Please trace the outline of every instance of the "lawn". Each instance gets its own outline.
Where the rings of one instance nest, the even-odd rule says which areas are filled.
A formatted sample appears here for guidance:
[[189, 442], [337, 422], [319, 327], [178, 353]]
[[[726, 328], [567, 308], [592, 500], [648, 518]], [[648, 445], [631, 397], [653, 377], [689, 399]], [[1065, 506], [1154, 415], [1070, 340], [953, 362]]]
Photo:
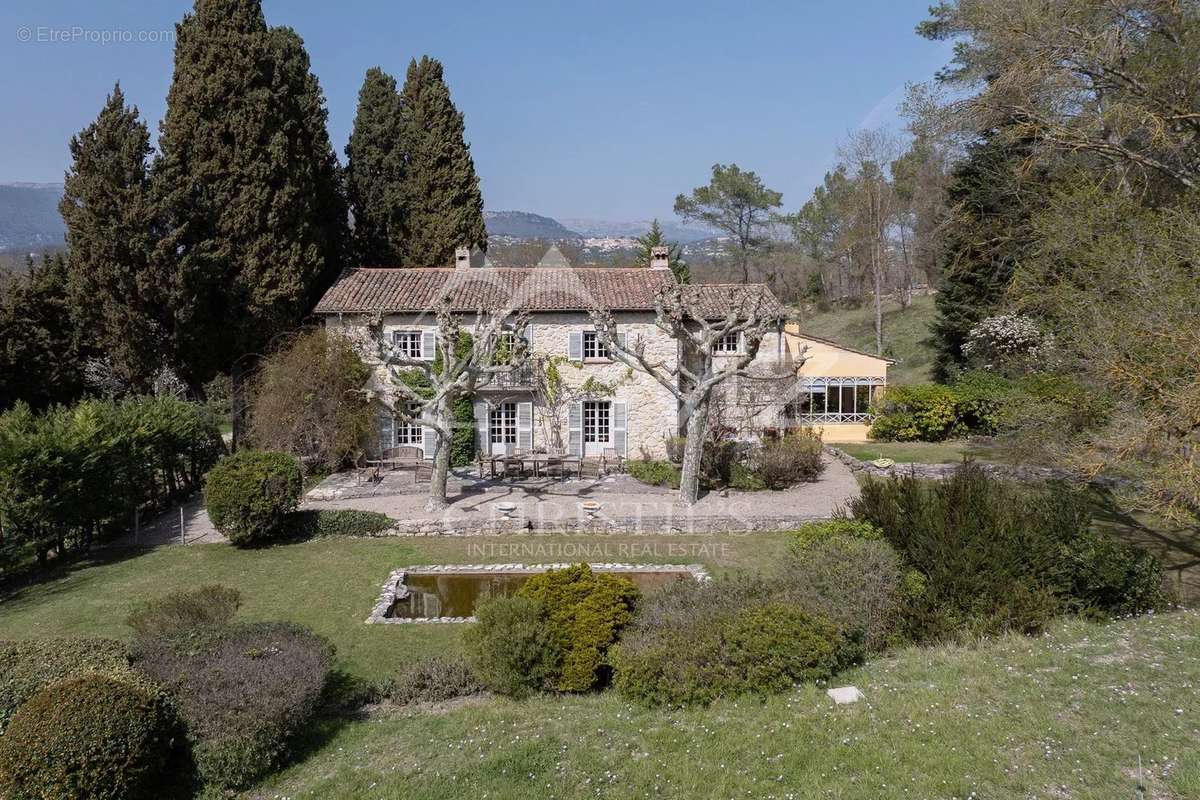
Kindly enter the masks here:
[[[1195, 739], [1200, 719], [1193, 688], [1200, 682], [1200, 614], [1182, 612], [1103, 625], [1064, 620], [1039, 639], [1010, 637], [972, 648], [908, 649], [839, 676], [838, 683], [859, 685], [868, 700], [855, 706], [834, 708], [816, 686], [772, 698], [723, 702], [704, 710], [648, 711], [629, 705], [612, 693], [581, 697], [540, 697], [521, 703], [488, 696], [431, 708], [378, 708], [354, 720], [323, 720], [311, 728], [300, 761], [245, 796], [254, 798], [649, 797], [886, 798], [890, 797], [1101, 798], [1132, 796], [1138, 753], [1152, 776], [1147, 797], [1200, 797], [1200, 759]], [[706, 564], [714, 572], [763, 569], [777, 562], [787, 543], [783, 534], [699, 536], [523, 536], [409, 539], [326, 539], [243, 552], [223, 544], [169, 546], [142, 553], [114, 552], [111, 561], [79, 567], [19, 591], [0, 602], [0, 637], [84, 635], [128, 636], [123, 619], [131, 604], [176, 586], [221, 583], [243, 591], [245, 619], [288, 619], [308, 625], [337, 644], [339, 666], [362, 677], [384, 679], [416, 655], [460, 652], [464, 625], [369, 626], [363, 623], [387, 574], [397, 565], [424, 563], [586, 560]]]
[[[930, 335], [930, 327], [935, 317], [934, 296], [915, 296], [909, 309], [900, 309], [898, 302], [885, 302], [883, 319], [885, 355], [898, 360], [888, 371], [888, 383], [899, 384], [919, 383], [932, 381], [933, 351], [926, 342]], [[801, 330], [847, 346], [874, 353], [875, 349], [873, 305], [869, 302], [857, 309], [838, 310], [807, 316], [800, 323]]]
[[982, 798], [1004, 800], [1044, 797], [1101, 800], [1134, 797], [1139, 754], [1145, 771], [1146, 798], [1200, 798], [1200, 706], [1194, 700], [1200, 678], [1200, 614], [1183, 612], [1100, 625], [1075, 620], [1058, 623], [1042, 638], [1009, 637], [972, 648], [910, 649], [839, 676], [838, 683], [860, 686], [867, 699], [853, 706], [835, 707], [816, 686], [763, 700], [747, 699], [686, 711], [648, 711], [628, 704], [612, 693], [581, 697], [545, 697], [522, 702], [486, 698], [435, 708], [377, 710], [365, 719], [315, 733], [309, 757], [246, 795], [257, 798], [512, 798], [546, 797], [563, 798]]
[[238, 550], [224, 543], [161, 547], [151, 552], [75, 569], [22, 590], [0, 602], [0, 638], [18, 638], [89, 635], [129, 638], [124, 620], [132, 604], [179, 587], [218, 583], [239, 589], [244, 597], [240, 617], [257, 620], [282, 619], [305, 624], [329, 639], [337, 646], [339, 666], [356, 674], [375, 679], [392, 676], [401, 663], [416, 656], [459, 649], [463, 628], [455, 625], [368, 625], [364, 623], [379, 595], [381, 585], [394, 568], [407, 564], [513, 562], [536, 563], [571, 561], [658, 563], [703, 563], [715, 574], [730, 569], [764, 570], [786, 549], [783, 534], [762, 533], [745, 535], [435, 537], [399, 539], [325, 539], [258, 550]]
[[834, 443], [833, 446], [860, 460], [891, 459], [897, 463], [939, 464], [961, 462], [966, 455], [977, 458], [975, 453], [965, 440], [954, 440], [943, 442], [875, 442], [853, 443]]

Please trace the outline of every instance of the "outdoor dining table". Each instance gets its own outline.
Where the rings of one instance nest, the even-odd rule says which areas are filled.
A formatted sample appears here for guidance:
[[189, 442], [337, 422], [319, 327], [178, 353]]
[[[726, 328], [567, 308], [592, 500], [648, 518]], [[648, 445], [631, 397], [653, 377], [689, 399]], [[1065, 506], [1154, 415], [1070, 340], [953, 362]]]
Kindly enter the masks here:
[[519, 460], [524, 465], [531, 464], [534, 477], [540, 477], [541, 469], [552, 463], [558, 463], [563, 466], [564, 472], [573, 464], [577, 475], [579, 473], [582, 459], [578, 456], [555, 455], [544, 453], [532, 453], [519, 455], [490, 455], [483, 460], [489, 464], [490, 476], [494, 478], [497, 473], [497, 465], [509, 460]]

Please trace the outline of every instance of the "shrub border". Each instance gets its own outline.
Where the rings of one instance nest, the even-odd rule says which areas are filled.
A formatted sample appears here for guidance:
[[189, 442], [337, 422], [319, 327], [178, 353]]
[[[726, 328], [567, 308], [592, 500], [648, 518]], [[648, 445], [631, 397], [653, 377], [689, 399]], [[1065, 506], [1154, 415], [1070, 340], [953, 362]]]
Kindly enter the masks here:
[[[509, 563], [505, 564], [450, 564], [405, 566], [394, 570], [383, 585], [381, 595], [366, 622], [370, 624], [472, 623], [476, 621], [476, 617], [438, 617], [400, 618], [385, 616], [396, 600], [405, 598], [409, 592], [406, 582], [408, 575], [441, 574], [449, 572], [475, 574], [498, 573], [536, 574], [572, 567], [573, 563], [551, 563], [531, 564]], [[664, 564], [589, 563], [592, 571], [618, 574], [631, 572], [680, 573], [690, 575], [696, 582], [707, 582], [712, 578], [701, 564], [676, 565]]]

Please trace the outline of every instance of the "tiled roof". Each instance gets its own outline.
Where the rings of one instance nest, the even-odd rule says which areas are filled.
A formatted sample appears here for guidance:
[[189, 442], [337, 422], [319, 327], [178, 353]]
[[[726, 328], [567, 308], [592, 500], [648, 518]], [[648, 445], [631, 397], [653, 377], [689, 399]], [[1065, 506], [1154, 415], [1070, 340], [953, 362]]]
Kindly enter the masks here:
[[[418, 312], [432, 309], [448, 297], [454, 312], [501, 309], [512, 300], [515, 308], [533, 312], [560, 311], [589, 311], [595, 307], [615, 311], [654, 310], [656, 292], [674, 282], [670, 272], [664, 270], [601, 268], [538, 268], [361, 268], [346, 270], [321, 299], [314, 310], [317, 314]], [[708, 317], [724, 317], [733, 302], [750, 292], [750, 299], [764, 304], [759, 308], [783, 316], [783, 308], [765, 286], [715, 285], [684, 287]]]
[[695, 314], [711, 320], [723, 319], [731, 309], [739, 309], [745, 312], [753, 310], [763, 317], [784, 318], [788, 312], [765, 284], [693, 284], [684, 287], [685, 298]]

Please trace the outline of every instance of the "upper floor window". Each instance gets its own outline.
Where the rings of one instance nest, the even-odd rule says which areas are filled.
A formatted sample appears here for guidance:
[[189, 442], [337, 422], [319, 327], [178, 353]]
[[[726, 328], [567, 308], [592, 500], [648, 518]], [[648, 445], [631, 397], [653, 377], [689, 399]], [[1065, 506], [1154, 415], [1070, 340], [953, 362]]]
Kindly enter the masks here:
[[733, 354], [738, 352], [739, 333], [728, 333], [715, 342], [714, 353], [723, 354]]
[[422, 358], [422, 333], [419, 331], [397, 331], [393, 333], [393, 340], [394, 350], [398, 355], [413, 359], [418, 359]]
[[584, 359], [607, 359], [611, 357], [608, 350], [596, 331], [584, 331], [582, 339], [583, 355]]

